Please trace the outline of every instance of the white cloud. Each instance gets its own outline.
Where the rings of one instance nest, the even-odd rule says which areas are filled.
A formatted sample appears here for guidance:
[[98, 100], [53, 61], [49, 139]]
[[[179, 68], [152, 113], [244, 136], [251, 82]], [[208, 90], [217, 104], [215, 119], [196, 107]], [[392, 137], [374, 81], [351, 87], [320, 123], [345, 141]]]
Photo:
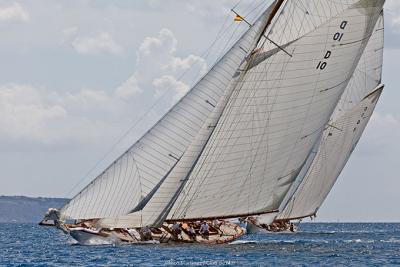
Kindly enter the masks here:
[[[176, 78], [180, 73], [191, 68], [194, 64], [198, 64], [201, 70], [205, 70], [205, 62], [199, 57], [192, 55], [183, 58], [175, 56], [178, 42], [171, 31], [164, 29], [155, 37], [145, 38], [137, 53], [136, 71], [120, 86], [110, 93], [100, 90], [83, 89], [75, 93], [65, 92], [43, 88], [36, 88], [29, 85], [9, 83], [0, 86], [0, 141], [26, 141], [49, 145], [72, 143], [90, 143], [114, 139], [122, 133], [134, 120], [135, 116], [139, 117], [150, 103], [154, 102], [154, 97], [158, 98], [166, 92], [169, 98], [164, 99], [168, 105], [176, 101], [187, 92], [189, 86]], [[76, 33], [75, 29], [67, 32]]]
[[[72, 42], [72, 46], [78, 53], [82, 54], [91, 55], [95, 55], [105, 53], [113, 54], [117, 55], [122, 53], [123, 49], [113, 38], [110, 33], [104, 32], [99, 32], [96, 36], [90, 37], [79, 37], [75, 38]], [[71, 32], [67, 30], [66, 34], [74, 34], [71, 28]]]
[[191, 72], [192, 76], [187, 80], [193, 80], [204, 74], [207, 68], [207, 64], [203, 58], [193, 55], [182, 58], [176, 55], [178, 43], [173, 33], [167, 29], [162, 29], [156, 37], [147, 37], [141, 45], [137, 55], [137, 67], [134, 76], [136, 81], [142, 86], [143, 84], [156, 86], [152, 88], [155, 92], [155, 97], [159, 96], [160, 92], [167, 90], [174, 90], [176, 95], [172, 97], [175, 100], [180, 97], [189, 86], [180, 81], [179, 83], [177, 78], [187, 71], [193, 69], [195, 65], [198, 70], [197, 75]]
[[143, 90], [139, 87], [137, 79], [135, 75], [133, 75], [125, 82], [118, 88], [116, 92], [117, 96], [123, 99], [128, 99], [140, 94], [143, 93]]
[[0, 23], [3, 22], [27, 22], [30, 20], [30, 16], [28, 11], [20, 4], [15, 2], [8, 6], [0, 6]]
[[173, 98], [173, 102], [177, 101], [189, 90], [189, 86], [186, 84], [182, 82], [177, 80], [174, 76], [169, 75], [165, 75], [159, 78], [158, 78], [153, 81], [153, 84], [157, 89], [155, 93], [155, 97], [157, 98], [161, 96], [168, 88], [173, 88], [176, 92]]

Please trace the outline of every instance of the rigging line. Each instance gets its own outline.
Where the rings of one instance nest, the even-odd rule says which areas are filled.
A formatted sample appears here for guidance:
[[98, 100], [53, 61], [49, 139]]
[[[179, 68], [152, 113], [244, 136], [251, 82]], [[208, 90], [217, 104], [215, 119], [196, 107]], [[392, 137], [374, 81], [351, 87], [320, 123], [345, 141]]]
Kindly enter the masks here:
[[[272, 106], [269, 110], [267, 110], [268, 117], [267, 122], [268, 127], [270, 124], [270, 119], [273, 109], [273, 107], [276, 103], [278, 95], [278, 90], [275, 90], [275, 94]], [[262, 182], [262, 186], [260, 186], [260, 191], [259, 189], [257, 198], [258, 200], [260, 195], [264, 184], [264, 179]], [[286, 61], [284, 65], [283, 66], [282, 70], [287, 68], [289, 61]], [[268, 159], [268, 152], [266, 155], [266, 163]], [[265, 172], [267, 167], [265, 163], [264, 172]], [[283, 71], [280, 74], [282, 79]], [[264, 131], [264, 136], [266, 133], [266, 128]], [[269, 140], [269, 135], [267, 135], [267, 140]], [[269, 151], [269, 147], [267, 145], [267, 151]], [[277, 84], [279, 82], [277, 81], [276, 81]], [[288, 25], [287, 22], [286, 25]], [[281, 80], [279, 81], [280, 83], [281, 81]]]
[[[232, 101], [232, 103], [225, 109], [228, 110], [232, 110], [232, 107], [235, 106]], [[191, 198], [192, 200], [186, 205], [189, 206], [192, 201], [193, 201], [196, 194], [196, 192]], [[239, 100], [236, 96], [234, 99], [234, 101], [238, 101]], [[247, 98], [246, 97], [247, 101], [251, 101], [249, 100], [251, 99]], [[258, 82], [260, 85], [261, 81], [261, 80], [259, 80]], [[236, 123], [238, 123], [242, 122], [242, 120], [241, 120]], [[233, 133], [233, 131], [231, 131], [231, 136]], [[210, 170], [207, 175], [209, 175], [209, 173], [211, 170], [210, 168]], [[219, 154], [220, 156], [222, 152], [220, 152]], [[201, 184], [205, 181], [204, 179], [202, 183], [201, 181]], [[260, 72], [259, 75], [261, 75]], [[245, 103], [244, 105], [246, 105]]]
[[[194, 166], [196, 166], [196, 164], [194, 164], [189, 172], [186, 176], [185, 182], [181, 182], [183, 183], [179, 186], [178, 190], [165, 209], [164, 208], [163, 214], [161, 214], [157, 220], [157, 222], [161, 220], [162, 219], [166, 219], [161, 217], [167, 216], [170, 211], [175, 203], [179, 196], [179, 195], [184, 188], [188, 179], [189, 179], [191, 173], [192, 173]], [[210, 137], [214, 131], [215, 129], [216, 128], [212, 128], [210, 134], [207, 134], [208, 138], [208, 141], [205, 143], [196, 160], [196, 162], [199, 160], [202, 153], [206, 147]], [[246, 39], [242, 39], [244, 43], [246, 40]], [[229, 98], [226, 99], [229, 100]]]
[[[238, 101], [238, 98], [232, 96], [231, 100], [232, 99], [230, 104], [228, 104], [228, 106], [225, 110], [226, 114], [230, 114], [232, 110], [232, 108], [234, 105], [233, 103], [237, 101]], [[195, 195], [197, 194], [195, 192], [191, 199], [193, 200]], [[236, 95], [238, 94], [238, 90], [235, 94]], [[233, 133], [233, 131], [231, 131], [231, 136]], [[248, 98], [246, 101], [250, 101]], [[219, 154], [220, 156], [222, 152], [220, 152]], [[199, 184], [201, 184], [205, 181], [203, 180], [204, 181]], [[238, 123], [241, 121], [236, 122]], [[193, 181], [192, 185], [194, 183]], [[188, 202], [191, 203], [191, 201]], [[209, 174], [210, 170], [208, 173]], [[234, 102], [232, 102], [233, 100]], [[233, 124], [235, 124], [234, 122]]]
[[[263, 135], [266, 135], [266, 137], [268, 141], [267, 142], [268, 145], [269, 139], [269, 135], [266, 134], [267, 127], [269, 127], [271, 120], [270, 120], [273, 109], [273, 107], [277, 102], [278, 94], [278, 90], [275, 90], [275, 94], [273, 98], [273, 102], [270, 109], [267, 109], [266, 116], [267, 114], [267, 123], [266, 128], [264, 131]], [[280, 74], [280, 77], [279, 81], [277, 80], [274, 82], [277, 84], [282, 82], [283, 74], [283, 69], [286, 69], [289, 63], [289, 61], [286, 61], [284, 65], [282, 66], [282, 70]], [[262, 181], [262, 185], [261, 185], [257, 195], [257, 198], [258, 200], [264, 185], [264, 178]], [[269, 157], [268, 156], [269, 151], [269, 147], [267, 144], [267, 152], [265, 158], [265, 162], [267, 163]], [[264, 167], [263, 172], [265, 173], [267, 168], [267, 164], [264, 164]], [[266, 97], [267, 98], [269, 98], [269, 91]], [[270, 66], [271, 66], [273, 62], [272, 62]], [[287, 22], [286, 25], [288, 25]], [[277, 85], [273, 86], [276, 87], [276, 86]]]
[[[305, 23], [304, 24], [304, 19], [301, 24], [301, 28], [303, 28]], [[275, 95], [275, 102], [276, 104], [276, 99], [277, 95]], [[272, 108], [269, 112], [269, 115], [272, 111]], [[260, 190], [258, 193], [260, 194], [261, 192], [261, 187]], [[266, 168], [265, 166], [264, 170], [265, 172], [265, 168]], [[289, 62], [286, 63], [289, 64]]]
[[261, 82], [260, 80], [259, 82]]
[[[262, 36], [264, 37], [278, 48], [284, 52], [291, 57], [293, 56], [288, 52], [281, 46], [264, 34]], [[237, 15], [239, 17], [250, 27], [252, 27], [252, 24], [249, 22], [243, 17], [233, 9], [230, 10]]]
[[[67, 197], [79, 186], [83, 183], [94, 170], [103, 162], [128, 135], [132, 130], [136, 128], [138, 124], [142, 122], [154, 109], [164, 98], [168, 93], [172, 87], [170, 87], [161, 95], [139, 119], [134, 122], [132, 126], [126, 131], [124, 133], [112, 146], [105, 154], [105, 155], [98, 160], [95, 164], [84, 176], [67, 194]], [[221, 40], [221, 36], [219, 33], [211, 45], [211, 46], [202, 53], [201, 57], [208, 57], [211, 52], [210, 52], [218, 41]], [[183, 74], [178, 77], [178, 81], [182, 79], [191, 69], [187, 69]], [[223, 25], [229, 20], [229, 16], [228, 14]], [[220, 34], [224, 28], [222, 26], [219, 32]], [[88, 185], [89, 187], [94, 180]], [[231, 41], [234, 34], [230, 38]], [[82, 191], [77, 194], [78, 196]], [[235, 25], [234, 23], [230, 26]], [[236, 31], [237, 29], [239, 27], [236, 27]], [[218, 58], [217, 63], [218, 61], [220, 58]]]
[[[194, 197], [196, 193], [194, 193], [186, 206], [186, 207], [181, 213], [181, 214], [185, 212], [184, 210], [188, 208], [189, 206], [189, 204]], [[193, 178], [190, 187], [189, 185], [189, 189], [190, 191], [193, 186], [195, 182]], [[226, 112], [227, 109], [228, 111], [230, 110], [229, 106], [232, 104], [229, 104], [230, 100], [229, 101], [227, 104], [228, 106], [227, 108], [226, 107], [224, 112]], [[236, 90], [233, 90], [232, 94], [237, 94]], [[185, 201], [182, 201], [180, 205], [179, 206], [181, 207]], [[240, 79], [239, 78], [238, 80], [234, 82], [238, 83], [240, 82]], [[185, 200], [187, 197], [187, 193], [184, 198]], [[177, 211], [173, 214], [177, 214], [175, 213], [179, 210], [175, 210]], [[200, 170], [197, 170], [197, 174], [199, 171]], [[197, 189], [196, 191], [198, 191]], [[243, 76], [243, 73], [242, 74]]]
[[[266, 30], [261, 31], [264, 32]], [[258, 40], [257, 45], [259, 42]], [[261, 36], [261, 35], [260, 34], [260, 36]]]
[[[260, 151], [261, 147], [259, 145], [258, 147], [252, 161], [251, 162], [251, 166], [249, 170], [249, 172], [246, 178], [242, 183], [242, 185], [241, 187], [243, 188], [247, 182], [250, 177], [251, 180], [251, 171], [253, 167], [253, 165]], [[267, 128], [268, 127], [264, 127], [264, 131], [262, 137], [261, 135], [259, 143], [260, 142], [261, 142], [266, 134]], [[284, 65], [284, 66], [288, 67], [286, 66], [291, 62], [287, 61], [286, 61]], [[283, 71], [282, 70], [281, 75], [283, 75]], [[256, 90], [254, 90], [254, 95], [256, 92]], [[239, 197], [238, 196], [237, 201], [239, 201]], [[239, 195], [240, 196], [242, 192], [240, 192]], [[258, 110], [257, 106], [256, 109]], [[285, 67], [282, 68], [285, 69]], [[261, 85], [261, 80], [260, 83]], [[261, 186], [260, 189], [261, 191]], [[272, 113], [272, 110], [271, 111]]]
[[330, 127], [342, 132], [343, 132], [343, 129], [341, 129], [333, 125], [328, 123], [327, 125], [329, 129], [329, 127]]
[[[319, 72], [318, 75], [318, 77], [315, 84], [313, 96], [312, 97], [311, 99], [312, 103], [315, 97], [316, 97], [316, 93], [318, 84], [321, 74], [321, 72]], [[329, 33], [329, 31], [327, 31], [325, 41], [325, 50], [328, 45]], [[304, 138], [300, 138], [301, 135], [299, 135], [299, 138], [297, 138], [295, 143], [294, 146], [295, 148], [298, 144], [300, 140], [301, 141]], [[307, 120], [310, 112], [310, 106], [308, 106], [307, 110], [307, 114], [305, 118], [305, 122]], [[287, 168], [292, 157], [288, 157], [288, 158], [285, 165], [286, 166], [285, 169]], [[305, 123], [303, 123], [303, 124], [300, 131], [299, 132], [300, 134], [302, 133], [304, 129]], [[318, 129], [314, 132], [317, 132], [321, 129]], [[308, 134], [307, 137], [309, 136]]]
[[[179, 196], [184, 189], [192, 174], [195, 169], [197, 164], [201, 158], [201, 157], [206, 148], [207, 149], [209, 142], [212, 141], [211, 138], [216, 129], [216, 127], [212, 127], [214, 128], [210, 128], [211, 130], [209, 134], [207, 134], [208, 138], [206, 142], [202, 147], [202, 148], [195, 161], [195, 162], [186, 176], [180, 187], [175, 195], [176, 195], [175, 200], [174, 198], [170, 201], [168, 210], [166, 210], [167, 212], [164, 217], [165, 220], [165, 218], [172, 209], [179, 197]], [[221, 114], [218, 118], [216, 122], [217, 125], [220, 122], [222, 114], [226, 108], [226, 106], [230, 104], [229, 103], [230, 99], [235, 92], [235, 88], [233, 88], [232, 91], [226, 101], [225, 108], [221, 110]], [[237, 85], [239, 81], [239, 79], [235, 80], [237, 81], [232, 81]], [[176, 210], [174, 213], [175, 214]]]

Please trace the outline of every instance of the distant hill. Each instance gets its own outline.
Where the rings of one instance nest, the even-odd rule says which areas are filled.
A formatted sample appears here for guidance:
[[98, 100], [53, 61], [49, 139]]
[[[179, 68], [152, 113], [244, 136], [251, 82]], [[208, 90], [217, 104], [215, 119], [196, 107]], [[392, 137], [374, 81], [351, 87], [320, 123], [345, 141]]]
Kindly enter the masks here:
[[59, 208], [63, 206], [69, 199], [57, 198], [35, 198], [20, 196], [0, 196], [0, 223], [8, 222], [29, 223], [38, 223], [43, 217], [49, 208]]

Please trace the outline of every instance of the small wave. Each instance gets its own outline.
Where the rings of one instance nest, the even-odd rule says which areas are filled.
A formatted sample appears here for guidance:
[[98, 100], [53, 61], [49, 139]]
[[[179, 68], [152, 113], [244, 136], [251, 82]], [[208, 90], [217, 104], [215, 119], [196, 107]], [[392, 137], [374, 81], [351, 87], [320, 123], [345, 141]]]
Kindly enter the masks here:
[[400, 239], [392, 238], [388, 239], [390, 240], [380, 240], [380, 242], [387, 243], [400, 243]]
[[228, 244], [230, 245], [234, 245], [249, 244], [255, 244], [259, 243], [259, 241], [251, 240], [238, 240], [234, 241]]
[[353, 239], [351, 240], [345, 240], [342, 242], [347, 243], [373, 243], [376, 241], [374, 240], [367, 240], [357, 239]]

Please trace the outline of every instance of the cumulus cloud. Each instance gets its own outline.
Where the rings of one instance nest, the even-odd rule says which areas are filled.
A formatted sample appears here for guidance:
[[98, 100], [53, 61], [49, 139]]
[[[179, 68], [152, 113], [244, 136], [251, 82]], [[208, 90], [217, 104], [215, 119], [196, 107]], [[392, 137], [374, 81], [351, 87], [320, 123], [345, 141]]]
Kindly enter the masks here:
[[30, 20], [30, 16], [28, 11], [20, 4], [15, 2], [10, 5], [6, 6], [0, 6], [0, 23], [3, 22], [27, 22]]
[[179, 73], [192, 68], [193, 64], [198, 64], [202, 72], [206, 67], [202, 58], [192, 55], [183, 58], [176, 56], [178, 42], [171, 31], [164, 29], [156, 36], [145, 38], [137, 53], [136, 71], [123, 83], [118, 87], [110, 92], [99, 90], [83, 89], [74, 93], [64, 92], [22, 84], [9, 83], [0, 86], [0, 136], [2, 140], [27, 141], [50, 145], [59, 144], [64, 144], [69, 142], [80, 143], [97, 142], [95, 140], [114, 139], [122, 133], [134, 120], [135, 116], [139, 118], [146, 108], [146, 104], [154, 102], [154, 98], [158, 98], [166, 93], [169, 98], [164, 99], [170, 104], [177, 101], [190, 88], [186, 83], [178, 79]]
[[[75, 38], [72, 42], [72, 46], [78, 53], [86, 55], [95, 55], [99, 54], [106, 53], [117, 55], [122, 53], [123, 49], [113, 38], [110, 33], [106, 32], [101, 32], [96, 35], [89, 37], [79, 37]], [[70, 35], [75, 33], [73, 28], [65, 30], [64, 34]]]
[[158, 78], [153, 81], [153, 84], [157, 89], [155, 93], [155, 97], [159, 97], [164, 94], [165, 90], [168, 90], [168, 88], [173, 88], [176, 92], [173, 98], [173, 102], [177, 101], [189, 90], [189, 86], [186, 84], [182, 82], [177, 80], [174, 76], [169, 75], [165, 75], [159, 78]]
[[[196, 66], [198, 70], [197, 75], [192, 76], [187, 80], [193, 80], [204, 74], [207, 68], [207, 64], [203, 58], [193, 55], [182, 58], [176, 55], [178, 42], [173, 33], [167, 29], [162, 29], [157, 36], [145, 38], [138, 51], [137, 56], [137, 62], [136, 71], [130, 79], [136, 82], [135, 85], [143, 87], [154, 92], [154, 96], [158, 97], [162, 91], [169, 90], [173, 90], [175, 93], [173, 100], [177, 99], [181, 96], [188, 90], [189, 86], [181, 81], [178, 82], [179, 78], [182, 74]], [[154, 86], [149, 88], [148, 85]]]
[[76, 141], [90, 141], [95, 133], [94, 127], [98, 122], [93, 115], [93, 111], [98, 111], [99, 107], [110, 107], [111, 98], [100, 91], [83, 90], [76, 94], [72, 94], [66, 93], [62, 94], [52, 91], [21, 84], [5, 84], [0, 87], [0, 136], [4, 140], [16, 140], [33, 142], [37, 142], [43, 144], [53, 144], [67, 141], [73, 139]]

